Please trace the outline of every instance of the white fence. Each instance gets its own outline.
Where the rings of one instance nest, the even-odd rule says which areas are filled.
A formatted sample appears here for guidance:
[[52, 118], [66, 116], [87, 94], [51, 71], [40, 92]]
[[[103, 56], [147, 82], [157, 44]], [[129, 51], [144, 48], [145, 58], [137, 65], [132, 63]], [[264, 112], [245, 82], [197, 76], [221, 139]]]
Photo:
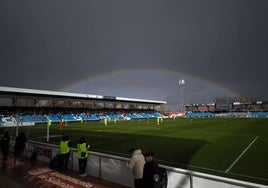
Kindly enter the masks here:
[[[165, 168], [166, 168], [168, 176], [168, 188], [268, 188], [268, 186], [242, 181], [201, 173], [186, 170], [172, 167], [168, 166], [160, 165]], [[131, 172], [126, 168], [126, 164], [129, 160], [129, 158], [120, 157], [112, 155], [105, 154], [91, 151], [89, 157], [87, 167], [86, 169], [88, 174], [126, 186], [133, 187], [133, 176]], [[37, 152], [37, 159], [45, 162], [49, 162], [59, 151], [59, 147], [51, 144], [33, 141], [29, 141], [26, 146], [26, 156], [30, 157], [34, 150]], [[78, 167], [77, 150], [72, 148], [71, 156], [69, 160], [68, 167], [74, 171], [78, 171]]]

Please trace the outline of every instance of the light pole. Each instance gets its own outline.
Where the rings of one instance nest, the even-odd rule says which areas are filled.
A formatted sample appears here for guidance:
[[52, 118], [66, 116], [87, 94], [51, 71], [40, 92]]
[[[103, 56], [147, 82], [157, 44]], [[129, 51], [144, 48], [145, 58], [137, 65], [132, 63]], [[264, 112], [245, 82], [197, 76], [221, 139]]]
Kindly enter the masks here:
[[183, 109], [184, 103], [184, 98], [183, 91], [183, 87], [185, 84], [185, 83], [184, 79], [180, 79], [182, 80], [179, 80], [179, 85], [181, 88], [181, 111]]

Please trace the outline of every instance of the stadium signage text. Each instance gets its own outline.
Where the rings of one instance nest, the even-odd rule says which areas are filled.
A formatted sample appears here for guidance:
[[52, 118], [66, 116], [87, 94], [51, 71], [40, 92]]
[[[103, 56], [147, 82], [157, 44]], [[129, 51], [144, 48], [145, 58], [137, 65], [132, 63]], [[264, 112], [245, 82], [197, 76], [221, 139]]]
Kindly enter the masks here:
[[33, 175], [31, 176], [36, 176], [40, 179], [58, 186], [64, 188], [73, 188], [78, 186], [80, 187], [89, 188], [93, 186], [91, 183], [82, 181], [78, 179], [62, 174], [46, 167], [45, 168], [41, 168], [29, 171], [28, 170], [28, 174]]

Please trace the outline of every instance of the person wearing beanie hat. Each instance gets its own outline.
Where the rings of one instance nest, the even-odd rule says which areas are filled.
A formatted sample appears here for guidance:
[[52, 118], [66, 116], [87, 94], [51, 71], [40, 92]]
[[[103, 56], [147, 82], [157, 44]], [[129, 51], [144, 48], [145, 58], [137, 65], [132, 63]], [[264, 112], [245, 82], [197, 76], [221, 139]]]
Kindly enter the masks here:
[[145, 163], [144, 167], [143, 178], [143, 186], [147, 188], [160, 188], [160, 170], [158, 164], [155, 162], [154, 157], [154, 153], [151, 151], [149, 151], [144, 154], [146, 163]]

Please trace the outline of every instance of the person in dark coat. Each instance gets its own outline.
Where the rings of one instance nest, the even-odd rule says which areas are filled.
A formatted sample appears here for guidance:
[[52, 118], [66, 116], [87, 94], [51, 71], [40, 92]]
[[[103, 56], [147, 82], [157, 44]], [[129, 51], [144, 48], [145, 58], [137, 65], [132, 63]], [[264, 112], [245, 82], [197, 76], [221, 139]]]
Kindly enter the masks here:
[[9, 150], [9, 144], [10, 140], [9, 133], [6, 131], [3, 136], [0, 143], [1, 143], [1, 148], [3, 156], [3, 161], [6, 161], [7, 159], [8, 154]]
[[146, 162], [144, 166], [143, 179], [143, 187], [146, 188], [161, 188], [160, 183], [160, 169], [158, 165], [155, 161], [154, 158], [154, 154], [152, 151], [148, 151], [148, 152], [144, 154], [145, 160]]
[[17, 136], [15, 140], [14, 151], [14, 163], [22, 162], [23, 160], [23, 153], [25, 149], [25, 143], [28, 141], [26, 136], [24, 132], [21, 132], [18, 137]]

